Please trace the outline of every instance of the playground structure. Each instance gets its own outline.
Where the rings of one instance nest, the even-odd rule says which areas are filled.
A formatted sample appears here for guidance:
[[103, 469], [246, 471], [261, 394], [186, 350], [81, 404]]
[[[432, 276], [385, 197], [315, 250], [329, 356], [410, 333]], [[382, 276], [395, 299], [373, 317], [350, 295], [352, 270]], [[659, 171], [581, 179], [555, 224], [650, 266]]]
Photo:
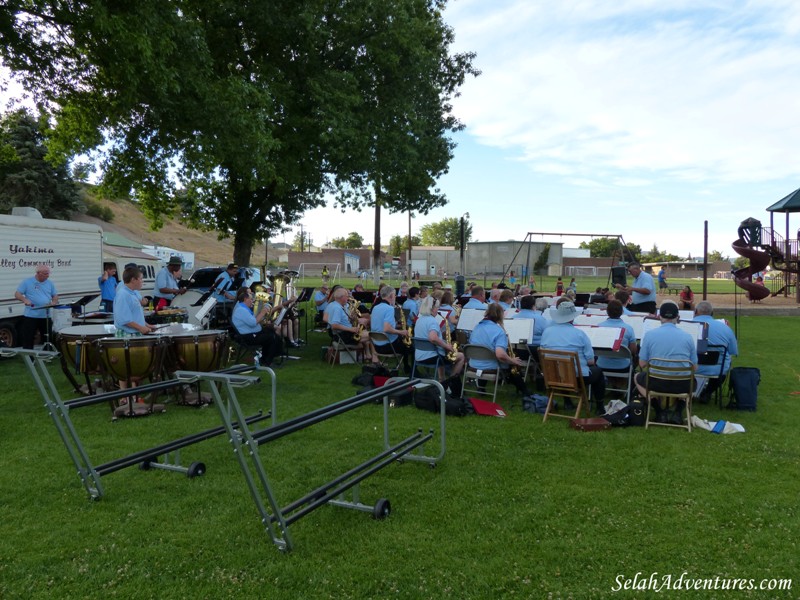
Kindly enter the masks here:
[[[737, 286], [745, 290], [750, 300], [756, 301], [772, 296], [783, 295], [787, 297], [793, 289], [798, 303], [800, 303], [800, 288], [796, 285], [800, 274], [800, 257], [798, 250], [800, 243], [800, 231], [795, 239], [789, 238], [789, 213], [800, 212], [800, 188], [771, 206], [766, 209], [770, 214], [770, 227], [763, 227], [760, 221], [750, 218], [742, 222], [738, 229], [738, 239], [732, 243], [732, 249], [740, 255], [749, 259], [749, 265], [733, 272], [734, 280]], [[782, 286], [773, 292], [761, 283], [753, 281], [753, 276], [764, 271], [770, 265], [773, 270], [780, 272]], [[786, 214], [785, 237], [774, 230], [774, 215], [778, 211]]]

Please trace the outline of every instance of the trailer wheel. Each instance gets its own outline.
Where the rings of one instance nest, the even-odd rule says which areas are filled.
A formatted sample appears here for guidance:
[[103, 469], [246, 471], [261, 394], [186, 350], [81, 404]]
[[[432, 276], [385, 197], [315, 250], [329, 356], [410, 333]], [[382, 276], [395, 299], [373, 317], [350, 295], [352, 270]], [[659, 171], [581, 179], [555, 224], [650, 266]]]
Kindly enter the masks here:
[[204, 463], [200, 462], [194, 462], [189, 465], [187, 472], [187, 477], [192, 478], [197, 476], [201, 476], [206, 472], [206, 467]]
[[380, 498], [376, 503], [373, 510], [373, 518], [377, 520], [382, 520], [389, 516], [391, 510], [391, 506], [389, 500], [384, 498]]
[[151, 469], [152, 461], [152, 459], [147, 459], [139, 463], [139, 469], [145, 471], [147, 471]]
[[0, 341], [4, 342], [7, 347], [16, 347], [16, 328], [14, 322], [10, 321], [2, 321], [0, 324]]

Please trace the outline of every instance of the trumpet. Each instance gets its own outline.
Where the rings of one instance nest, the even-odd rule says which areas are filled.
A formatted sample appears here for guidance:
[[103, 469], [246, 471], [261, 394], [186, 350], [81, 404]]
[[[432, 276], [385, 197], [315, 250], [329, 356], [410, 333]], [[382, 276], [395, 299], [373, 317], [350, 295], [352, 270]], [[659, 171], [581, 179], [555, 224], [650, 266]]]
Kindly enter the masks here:
[[[516, 358], [516, 354], [513, 349], [513, 346], [510, 340], [510, 337], [506, 330], [506, 334], [508, 346], [508, 355], [512, 360]], [[516, 376], [520, 375], [520, 368], [516, 365], [511, 365], [510, 370], [510, 374]]]

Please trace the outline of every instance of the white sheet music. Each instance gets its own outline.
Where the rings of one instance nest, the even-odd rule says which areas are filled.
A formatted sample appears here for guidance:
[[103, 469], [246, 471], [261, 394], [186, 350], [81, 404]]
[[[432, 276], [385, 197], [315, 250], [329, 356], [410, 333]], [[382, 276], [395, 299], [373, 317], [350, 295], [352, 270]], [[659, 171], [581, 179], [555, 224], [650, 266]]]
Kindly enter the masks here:
[[615, 350], [618, 350], [624, 338], [624, 329], [617, 327], [609, 327], [589, 326], [585, 325], [581, 326], [575, 325], [587, 335], [591, 341], [593, 347]]
[[197, 312], [194, 318], [200, 323], [202, 323], [204, 318], [207, 316], [214, 307], [218, 301], [213, 296], [209, 296]]
[[477, 324], [483, 319], [485, 313], [485, 309], [463, 309], [458, 320], [457, 329], [468, 331], [472, 331]]
[[504, 322], [503, 325], [512, 344], [521, 343], [529, 344], [533, 338], [534, 320], [530, 319], [512, 319]]
[[[688, 333], [698, 342], [704, 340], [706, 336], [706, 331], [705, 324], [701, 322], [689, 321], [680, 321], [676, 324], [678, 328]], [[660, 319], [652, 318], [647, 318], [643, 320], [644, 329], [642, 335], [642, 339], [646, 336], [647, 332], [662, 326]]]
[[516, 308], [512, 307], [507, 309], [504, 312], [504, 321], [514, 319], [517, 313], [518, 312]]

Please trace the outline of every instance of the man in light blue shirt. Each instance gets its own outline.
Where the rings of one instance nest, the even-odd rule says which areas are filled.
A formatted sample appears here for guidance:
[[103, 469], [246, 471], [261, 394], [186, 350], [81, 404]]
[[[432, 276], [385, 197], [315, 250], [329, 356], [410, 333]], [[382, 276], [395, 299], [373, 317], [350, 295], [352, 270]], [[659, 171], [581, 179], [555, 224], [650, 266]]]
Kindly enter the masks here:
[[592, 396], [598, 408], [598, 413], [602, 412], [602, 403], [605, 392], [605, 380], [602, 372], [599, 367], [595, 364], [594, 351], [587, 335], [573, 325], [573, 321], [579, 315], [573, 303], [568, 301], [561, 301], [551, 313], [552, 324], [543, 331], [540, 347], [546, 349], [575, 352], [578, 357], [582, 376], [586, 385], [591, 386]]
[[414, 322], [419, 313], [420, 303], [419, 295], [420, 289], [415, 286], [408, 289], [408, 297], [402, 306], [402, 310], [408, 311], [407, 321]]
[[[697, 362], [696, 340], [689, 334], [677, 328], [679, 317], [679, 306], [673, 302], [665, 301], [660, 308], [659, 315], [661, 326], [646, 333], [642, 340], [638, 363], [644, 370], [649, 364], [655, 373], [659, 364], [659, 359], [678, 360], [685, 364], [687, 375], [691, 369], [690, 365], [696, 368]], [[690, 389], [691, 381], [653, 379], [650, 383], [651, 390], [672, 393], [687, 393]], [[683, 406], [676, 406], [673, 411], [656, 401], [653, 405], [656, 409], [656, 421], [664, 423], [683, 424], [682, 416]], [[646, 397], [647, 376], [645, 372], [637, 373], [635, 380], [641, 396]]]
[[123, 285], [119, 288], [115, 299], [114, 324], [117, 329], [129, 334], [146, 334], [155, 330], [154, 326], [146, 323], [139, 293], [143, 283], [143, 276], [140, 270], [136, 266], [126, 268], [123, 273]]
[[[632, 326], [621, 319], [622, 313], [622, 303], [618, 300], [609, 300], [607, 308], [608, 319], [600, 323], [598, 327], [614, 327], [622, 329], [624, 331], [622, 344], [629, 349], [632, 357], [635, 357], [638, 349], [635, 334]], [[631, 361], [627, 358], [613, 358], [600, 356], [597, 360], [598, 367], [605, 371], [627, 371]]]
[[476, 285], [472, 287], [470, 300], [464, 305], [464, 309], [479, 309], [484, 310], [489, 306], [486, 302], [486, 297], [484, 287]]
[[262, 327], [261, 323], [267, 315], [273, 312], [273, 308], [269, 303], [265, 303], [258, 315], [253, 314], [254, 294], [248, 287], [243, 287], [238, 290], [236, 295], [237, 303], [233, 311], [231, 320], [241, 342], [249, 346], [261, 346], [261, 355], [259, 364], [263, 366], [270, 366], [275, 357], [279, 355], [282, 349], [281, 339], [276, 333], [273, 325], [269, 324]]
[[37, 330], [43, 342], [48, 334], [48, 308], [36, 308], [51, 305], [58, 304], [58, 294], [55, 286], [49, 279], [51, 272], [50, 266], [44, 265], [37, 265], [34, 277], [23, 280], [15, 292], [15, 298], [25, 305], [22, 322], [20, 328], [21, 346], [26, 349], [32, 349]]
[[186, 292], [186, 288], [180, 288], [176, 274], [180, 272], [182, 265], [182, 261], [180, 257], [176, 256], [171, 256], [168, 263], [159, 272], [156, 277], [154, 294], [157, 303], [156, 308], [159, 309], [169, 305], [176, 295], [182, 294]]
[[629, 307], [632, 312], [645, 312], [651, 314], [656, 314], [656, 290], [653, 278], [651, 275], [642, 270], [641, 264], [637, 262], [633, 262], [628, 265], [628, 272], [634, 279], [630, 286], [624, 286], [621, 284], [616, 284], [616, 288], [627, 291], [631, 296], [632, 302]]
[[108, 312], [113, 312], [113, 305], [119, 281], [117, 277], [117, 273], [116, 264], [107, 261], [104, 265], [104, 272], [98, 279], [98, 283], [101, 294], [101, 310]]
[[233, 283], [238, 271], [238, 266], [231, 262], [215, 281], [212, 287], [213, 296], [217, 301], [218, 304], [235, 301], [236, 296], [233, 287]]
[[398, 329], [395, 311], [396, 291], [391, 285], [384, 285], [379, 292], [382, 302], [373, 306], [370, 317], [370, 331], [387, 334], [388, 342], [373, 341], [376, 350], [388, 355], [388, 346], [392, 347], [395, 353], [402, 355], [405, 372], [410, 373], [409, 357], [411, 353], [411, 345], [406, 345], [403, 340], [408, 338], [409, 330]]
[[[713, 318], [713, 308], [710, 302], [701, 300], [696, 307], [694, 321], [707, 323], [707, 341], [709, 345], [726, 347], [725, 359], [723, 364], [721, 354], [716, 364], [710, 365], [698, 365], [696, 374], [710, 378], [702, 394], [705, 399], [710, 398], [724, 382], [731, 365], [732, 356], [738, 356], [738, 342], [731, 328], [723, 322]], [[722, 369], [722, 376], [720, 377], [720, 365]]]

